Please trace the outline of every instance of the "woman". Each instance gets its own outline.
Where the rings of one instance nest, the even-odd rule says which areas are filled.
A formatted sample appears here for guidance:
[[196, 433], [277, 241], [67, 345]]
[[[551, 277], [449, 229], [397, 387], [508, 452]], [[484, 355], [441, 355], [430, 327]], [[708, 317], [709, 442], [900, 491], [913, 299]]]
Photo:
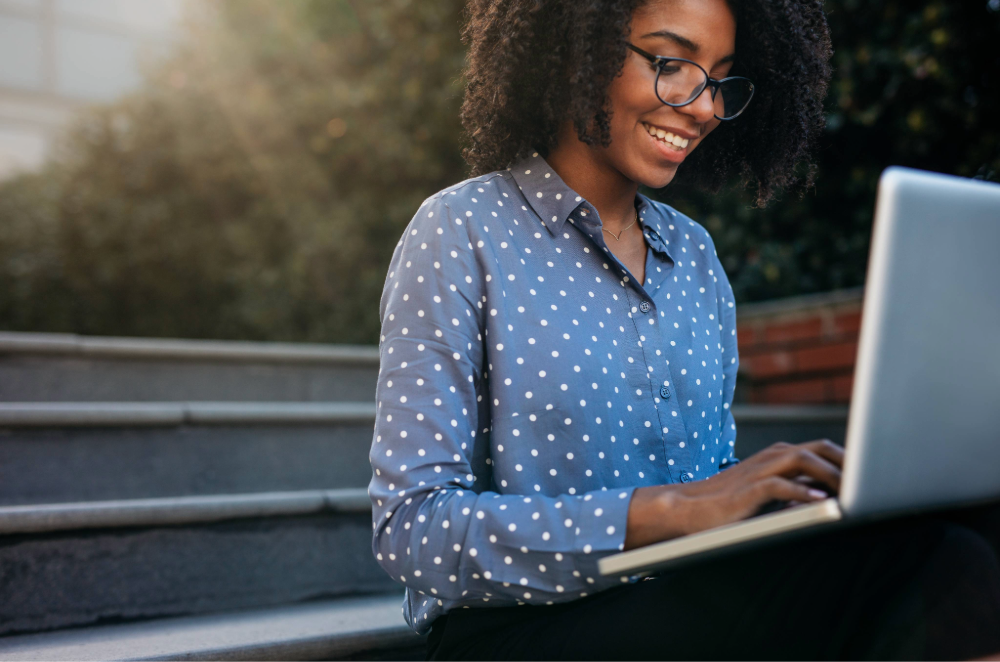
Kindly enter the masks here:
[[382, 327], [377, 419], [372, 450], [373, 551], [384, 569], [407, 588], [403, 614], [416, 632], [430, 632], [431, 658], [544, 658], [965, 656], [1000, 651], [1000, 569], [990, 545], [966, 527], [924, 520], [830, 535], [665, 573], [648, 581], [599, 575], [596, 561], [608, 554], [743, 519], [774, 500], [804, 502], [825, 498], [839, 487], [842, 450], [824, 439], [799, 446], [777, 444], [739, 463], [734, 456], [736, 428], [730, 409], [738, 366], [734, 296], [708, 233], [693, 220], [638, 193], [639, 184], [662, 189], [679, 173], [712, 188], [736, 175], [755, 185], [761, 205], [793, 178], [820, 129], [830, 48], [821, 1], [682, 0], [579, 2], [523, 0], [473, 0], [465, 33], [470, 50], [463, 120], [471, 141], [465, 154], [476, 176], [427, 198], [394, 250], [380, 307]]

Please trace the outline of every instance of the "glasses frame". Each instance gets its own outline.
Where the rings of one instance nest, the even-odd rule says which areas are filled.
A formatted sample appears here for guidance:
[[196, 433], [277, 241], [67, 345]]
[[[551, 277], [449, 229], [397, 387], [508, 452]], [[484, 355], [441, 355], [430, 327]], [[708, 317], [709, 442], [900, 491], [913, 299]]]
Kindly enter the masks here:
[[[732, 80], [746, 80], [750, 86], [750, 96], [741, 110], [731, 117], [724, 118], [713, 114], [715, 118], [725, 122], [736, 118], [744, 112], [749, 105], [754, 95], [755, 87], [752, 81], [748, 78], [740, 76], [732, 76], [719, 80], [711, 78], [701, 65], [691, 60], [683, 58], [654, 55], [628, 42], [627, 47], [651, 62], [657, 68], [657, 74], [654, 84], [654, 93], [662, 103], [671, 107], [682, 107], [694, 102], [704, 91], [706, 87], [710, 88], [713, 102], [722, 83]], [[699, 91], [689, 101], [677, 104], [664, 101], [659, 95], [659, 78], [663, 71], [663, 66], [672, 61], [678, 61], [692, 64], [702, 71], [706, 81]]]

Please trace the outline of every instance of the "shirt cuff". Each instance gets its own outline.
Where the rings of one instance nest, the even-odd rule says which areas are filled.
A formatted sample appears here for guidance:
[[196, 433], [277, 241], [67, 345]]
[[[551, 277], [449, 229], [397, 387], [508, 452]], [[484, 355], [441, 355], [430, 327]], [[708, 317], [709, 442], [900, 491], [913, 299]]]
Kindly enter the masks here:
[[584, 497], [578, 514], [580, 530], [578, 548], [585, 554], [595, 554], [602, 556], [608, 553], [616, 553], [624, 549], [629, 507], [635, 486], [603, 490], [599, 490], [587, 493]]

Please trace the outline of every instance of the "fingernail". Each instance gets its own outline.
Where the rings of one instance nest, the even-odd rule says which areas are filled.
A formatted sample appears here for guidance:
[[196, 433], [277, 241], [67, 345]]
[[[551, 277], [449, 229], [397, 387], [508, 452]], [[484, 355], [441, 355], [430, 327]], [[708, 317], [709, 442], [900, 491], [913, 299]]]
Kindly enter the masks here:
[[821, 490], [815, 489], [809, 489], [808, 492], [811, 497], [818, 499], [822, 499], [827, 498], [827, 494]]

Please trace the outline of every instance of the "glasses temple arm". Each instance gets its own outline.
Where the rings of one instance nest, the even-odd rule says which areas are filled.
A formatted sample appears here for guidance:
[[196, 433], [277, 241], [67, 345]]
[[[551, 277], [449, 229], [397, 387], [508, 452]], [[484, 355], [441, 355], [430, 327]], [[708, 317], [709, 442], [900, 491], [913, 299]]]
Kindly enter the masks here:
[[641, 49], [630, 43], [626, 43], [627, 47], [639, 54], [650, 61], [655, 63], [659, 58], [659, 57], [649, 53], [645, 50]]

